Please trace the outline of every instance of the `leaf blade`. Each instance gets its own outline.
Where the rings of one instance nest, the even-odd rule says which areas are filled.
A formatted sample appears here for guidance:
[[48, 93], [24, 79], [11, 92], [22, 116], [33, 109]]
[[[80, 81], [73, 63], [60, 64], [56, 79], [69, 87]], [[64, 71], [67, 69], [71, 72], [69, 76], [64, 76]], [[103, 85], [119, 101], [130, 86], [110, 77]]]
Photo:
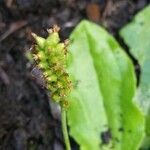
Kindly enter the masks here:
[[[85, 103], [88, 103], [85, 108], [83, 104], [80, 110], [73, 109], [73, 104], [68, 113], [68, 118], [70, 129], [70, 133], [80, 145], [82, 150], [99, 149], [106, 149], [124, 150], [129, 149], [133, 150], [138, 148], [143, 135], [143, 117], [141, 113], [133, 103], [132, 100], [135, 90], [135, 77], [133, 69], [133, 65], [127, 56], [122, 50], [116, 41], [104, 30], [94, 24], [90, 23], [83, 20], [71, 36], [73, 42], [70, 47], [70, 51], [72, 56], [72, 62], [70, 62], [68, 69], [69, 73], [73, 76], [74, 80], [78, 80], [81, 82], [78, 86], [79, 89], [74, 89], [74, 92], [78, 92], [76, 96], [78, 99], [75, 98], [75, 95], [71, 95], [70, 102], [75, 102], [79, 101]], [[90, 147], [85, 145], [91, 143], [89, 136], [91, 137], [90, 133], [82, 137], [83, 139], [87, 139], [85, 143], [81, 140], [80, 136], [83, 134], [73, 129], [83, 125], [86, 133], [90, 128], [92, 132], [95, 127], [92, 123], [94, 123], [92, 119], [95, 116], [98, 123], [97, 131], [92, 135], [96, 137], [96, 143]], [[93, 111], [93, 107], [95, 112], [100, 109], [102, 114], [103, 115], [90, 115], [93, 116], [89, 120], [89, 125], [84, 126], [87, 122], [82, 123], [82, 117], [80, 121], [81, 122], [77, 122], [76, 115], [80, 116], [81, 112], [79, 111], [87, 109], [89, 113]], [[110, 130], [112, 134], [107, 144], [99, 146], [100, 143], [102, 143], [102, 139], [99, 139], [99, 135]], [[87, 86], [87, 91], [83, 94], [82, 91], [85, 87], [84, 84], [89, 84], [93, 88], [97, 87], [97, 91], [100, 93], [98, 97], [96, 95], [96, 100], [91, 102], [91, 100], [96, 91], [90, 93], [89, 86]], [[85, 100], [81, 97], [79, 93], [85, 95], [88, 93], [92, 97], [87, 96]], [[87, 79], [87, 74], [92, 77], [94, 74], [95, 78], [94, 80]], [[132, 133], [129, 134], [126, 130], [130, 129], [131, 124]], [[131, 118], [124, 113], [133, 114]], [[124, 128], [125, 132], [120, 132], [119, 129]], [[131, 136], [136, 141], [131, 143]], [[133, 119], [134, 114], [139, 114], [135, 117], [134, 121]], [[123, 82], [125, 78], [129, 82]], [[91, 65], [93, 69], [87, 67]], [[130, 109], [125, 109], [127, 105]], [[107, 123], [107, 128], [103, 125]], [[90, 64], [86, 62], [90, 60]], [[126, 99], [122, 97], [127, 96]], [[92, 107], [88, 107], [88, 105], [92, 106]], [[82, 54], [86, 53], [87, 55]], [[123, 98], [123, 101], [120, 99]], [[123, 117], [120, 115], [123, 114]]]

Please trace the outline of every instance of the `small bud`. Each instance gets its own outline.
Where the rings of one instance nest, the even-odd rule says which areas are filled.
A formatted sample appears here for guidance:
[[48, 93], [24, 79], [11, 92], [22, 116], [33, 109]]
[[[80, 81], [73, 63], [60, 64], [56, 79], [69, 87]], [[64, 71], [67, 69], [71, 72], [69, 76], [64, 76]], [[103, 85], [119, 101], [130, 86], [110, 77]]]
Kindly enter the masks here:
[[33, 57], [35, 61], [39, 60], [38, 56], [35, 54], [33, 54]]
[[57, 81], [57, 76], [55, 75], [51, 75], [51, 76], [46, 78], [48, 82], [52, 82]]
[[52, 85], [48, 83], [46, 83], [46, 86], [48, 90], [52, 93], [53, 93], [57, 91], [57, 88], [56, 88]]
[[47, 77], [52, 75], [52, 72], [49, 70], [45, 72], [43, 72], [44, 77]]
[[47, 32], [50, 34], [54, 33], [53, 32], [53, 29], [51, 28], [46, 30], [48, 31]]
[[71, 40], [67, 39], [64, 41], [65, 46], [67, 47], [69, 45], [70, 41]]
[[62, 82], [59, 82], [58, 80], [57, 84], [58, 88], [63, 88], [63, 86]]
[[32, 35], [36, 41], [38, 46], [42, 49], [43, 48], [44, 48], [45, 39], [36, 35], [35, 33], [32, 33]]
[[48, 48], [52, 48], [50, 47], [54, 46], [58, 44], [60, 40], [59, 35], [57, 32], [52, 32], [54, 33], [49, 34], [48, 38], [46, 40], [46, 47]]
[[39, 48], [43, 49], [44, 48], [45, 40], [45, 39], [39, 36], [38, 36], [34, 33], [32, 33], [32, 35], [36, 41], [38, 46], [39, 46]]
[[66, 91], [63, 89], [61, 89], [60, 92], [60, 96], [62, 97], [66, 97]]
[[46, 58], [44, 52], [42, 51], [40, 51], [36, 54], [37, 56], [40, 60], [44, 60]]
[[63, 43], [59, 43], [56, 48], [58, 51], [63, 51], [65, 47], [65, 44]]
[[67, 110], [69, 106], [69, 102], [67, 100], [63, 100], [61, 103], [62, 108], [66, 109]]
[[61, 99], [59, 95], [55, 94], [53, 95], [52, 96], [53, 100], [58, 103], [58, 101], [59, 103]]
[[39, 62], [38, 67], [45, 70], [47, 67], [48, 69], [48, 65], [47, 64], [43, 62]]
[[60, 27], [59, 26], [55, 24], [53, 27], [53, 32], [59, 32], [60, 31]]

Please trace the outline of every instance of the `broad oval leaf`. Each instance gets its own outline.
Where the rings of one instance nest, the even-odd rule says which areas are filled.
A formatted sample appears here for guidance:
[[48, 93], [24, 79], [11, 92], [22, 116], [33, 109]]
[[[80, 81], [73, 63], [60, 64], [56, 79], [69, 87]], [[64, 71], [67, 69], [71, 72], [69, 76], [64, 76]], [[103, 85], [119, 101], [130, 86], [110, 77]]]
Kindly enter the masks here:
[[137, 107], [132, 100], [135, 93], [136, 82], [133, 65], [128, 57], [112, 36], [107, 33], [104, 29], [94, 24], [87, 21], [82, 21], [76, 28], [73, 32], [70, 38], [72, 42], [71, 43], [69, 48], [70, 54], [68, 64], [68, 71], [72, 78], [74, 84], [74, 88], [69, 97], [70, 107], [67, 113], [68, 119], [68, 124], [70, 128], [70, 134], [80, 146], [80, 150], [108, 150], [112, 149], [117, 150], [137, 150], [141, 141], [143, 137], [144, 125], [144, 120], [143, 116]]
[[138, 102], [145, 113], [146, 117], [146, 128], [147, 138], [145, 139], [146, 141], [144, 147], [146, 147], [150, 148], [150, 19], [150, 6], [147, 7], [139, 13], [138, 13], [133, 21], [122, 29], [120, 33], [126, 43], [130, 48], [130, 50], [133, 56], [138, 60], [141, 67], [141, 71], [140, 84], [136, 95]]

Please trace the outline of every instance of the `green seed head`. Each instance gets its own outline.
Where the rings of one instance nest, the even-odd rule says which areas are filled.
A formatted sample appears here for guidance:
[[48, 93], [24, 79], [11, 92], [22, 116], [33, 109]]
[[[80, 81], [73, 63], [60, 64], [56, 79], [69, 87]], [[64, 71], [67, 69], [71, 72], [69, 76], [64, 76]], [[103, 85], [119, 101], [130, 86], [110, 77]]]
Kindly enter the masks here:
[[59, 28], [58, 26], [54, 26], [53, 28], [48, 30], [49, 35], [48, 36], [45, 40], [44, 38], [38, 36], [35, 34], [34, 33], [32, 34], [36, 41], [36, 52], [37, 53], [33, 54], [33, 57], [37, 62], [38, 67], [43, 71], [43, 75], [45, 79], [47, 89], [50, 91], [52, 100], [58, 103], [63, 107], [66, 108], [68, 104], [67, 97], [71, 89], [71, 82], [69, 78], [69, 76], [66, 70], [66, 61], [67, 57], [66, 42], [62, 43], [60, 43], [59, 33], [58, 35]]

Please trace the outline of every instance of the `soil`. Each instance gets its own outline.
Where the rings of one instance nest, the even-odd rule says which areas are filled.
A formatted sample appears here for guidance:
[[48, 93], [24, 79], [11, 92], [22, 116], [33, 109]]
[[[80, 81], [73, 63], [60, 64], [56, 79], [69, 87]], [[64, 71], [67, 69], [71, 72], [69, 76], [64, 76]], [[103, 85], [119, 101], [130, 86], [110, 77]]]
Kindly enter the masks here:
[[[71, 32], [78, 23], [83, 19], [87, 19], [102, 25], [119, 40], [121, 45], [129, 52], [127, 47], [119, 36], [118, 33], [119, 29], [130, 21], [137, 12], [149, 4], [150, 0], [76, 0], [4, 0], [0, 0], [0, 150], [63, 150], [64, 146], [61, 128], [59, 112], [54, 105], [49, 106], [49, 99], [46, 89], [42, 86], [40, 77], [34, 78], [33, 75], [33, 67], [23, 54], [30, 49], [34, 42], [31, 36], [31, 31], [45, 37], [47, 34], [46, 29], [50, 28], [52, 25], [57, 24], [61, 27], [61, 38], [64, 39], [68, 38]], [[135, 69], [137, 72], [138, 77], [139, 75], [139, 68], [136, 60], [129, 54], [135, 63]], [[78, 145], [72, 140], [72, 146], [74, 150], [78, 149]], [[39, 73], [35, 68], [34, 74], [38, 75]]]

